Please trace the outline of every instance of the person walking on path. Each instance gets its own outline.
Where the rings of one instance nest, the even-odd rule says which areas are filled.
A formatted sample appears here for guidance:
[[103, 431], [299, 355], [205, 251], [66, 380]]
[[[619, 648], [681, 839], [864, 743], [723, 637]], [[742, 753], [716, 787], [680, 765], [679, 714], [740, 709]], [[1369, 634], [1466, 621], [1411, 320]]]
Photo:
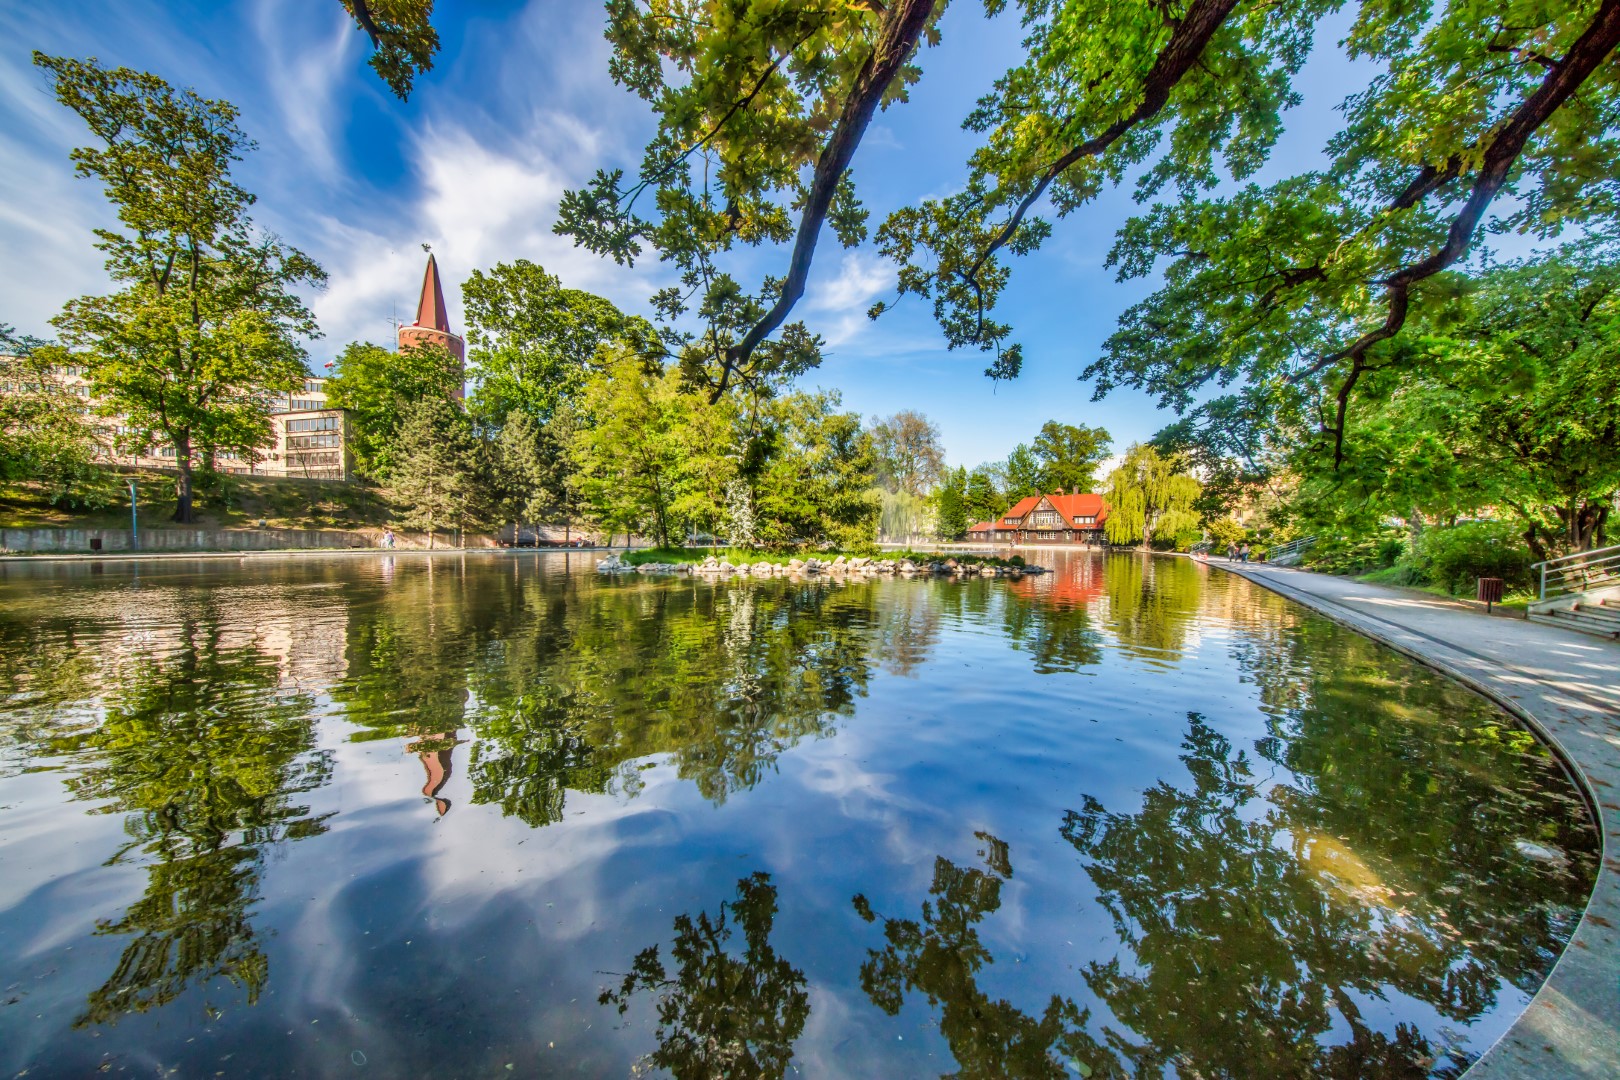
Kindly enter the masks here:
[[381, 538], [380, 546], [391, 551], [395, 546], [395, 537], [390, 527], [386, 528]]
[[1246, 563], [1249, 561], [1250, 549], [1249, 545], [1245, 542], [1238, 551], [1239, 561]]

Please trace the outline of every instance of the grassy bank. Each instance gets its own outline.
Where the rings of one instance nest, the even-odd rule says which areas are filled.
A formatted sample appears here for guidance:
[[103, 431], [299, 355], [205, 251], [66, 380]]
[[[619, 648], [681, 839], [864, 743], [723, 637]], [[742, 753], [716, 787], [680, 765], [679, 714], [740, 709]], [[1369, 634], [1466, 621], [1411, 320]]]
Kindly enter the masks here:
[[[187, 527], [212, 528], [270, 528], [357, 530], [389, 525], [395, 512], [384, 490], [359, 483], [238, 476], [227, 477], [218, 491], [202, 493], [195, 508], [196, 521]], [[160, 528], [172, 524], [174, 476], [155, 471], [121, 470], [105, 507], [64, 509], [51, 505], [37, 486], [27, 483], [0, 486], [0, 528], [61, 528], [128, 529], [130, 522], [129, 478], [138, 481], [141, 528]]]
[[[1436, 585], [1415, 584], [1410, 581], [1410, 572], [1401, 566], [1392, 566], [1368, 573], [1352, 576], [1353, 581], [1399, 588], [1451, 600], [1475, 601], [1474, 593], [1456, 593]], [[1524, 591], [1510, 591], [1505, 593], [1503, 601], [1493, 606], [1498, 610], [1524, 612], [1535, 597], [1532, 593]]]

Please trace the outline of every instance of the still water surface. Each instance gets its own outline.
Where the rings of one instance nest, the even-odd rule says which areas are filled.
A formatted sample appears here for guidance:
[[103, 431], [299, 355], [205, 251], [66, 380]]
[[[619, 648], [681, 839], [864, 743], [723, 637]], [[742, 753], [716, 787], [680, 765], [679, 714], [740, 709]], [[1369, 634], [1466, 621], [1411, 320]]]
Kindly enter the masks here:
[[584, 1076], [1379, 1077], [1455, 1075], [1505, 1029], [1546, 974], [1586, 902], [1597, 844], [1577, 795], [1552, 758], [1508, 716], [1423, 668], [1237, 579], [1185, 561], [1048, 552], [1055, 574], [1022, 582], [893, 580], [859, 583], [599, 579], [586, 556], [561, 554], [0, 566], [0, 1074], [81, 1075]]

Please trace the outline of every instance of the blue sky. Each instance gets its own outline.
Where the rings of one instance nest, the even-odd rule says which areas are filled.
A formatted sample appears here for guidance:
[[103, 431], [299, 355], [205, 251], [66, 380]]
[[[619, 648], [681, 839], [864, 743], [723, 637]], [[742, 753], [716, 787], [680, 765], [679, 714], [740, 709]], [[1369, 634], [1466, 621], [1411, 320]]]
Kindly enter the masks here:
[[[411, 316], [427, 242], [439, 258], [455, 328], [461, 329], [459, 282], [472, 269], [524, 257], [637, 313], [671, 275], [654, 261], [626, 270], [575, 248], [551, 231], [559, 197], [601, 167], [634, 167], [653, 121], [645, 105], [609, 79], [600, 5], [590, 0], [438, 0], [436, 16], [444, 51], [407, 104], [396, 101], [365, 64], [368, 47], [334, 0], [59, 0], [51, 4], [0, 0], [0, 251], [0, 320], [44, 337], [63, 301], [107, 287], [89, 230], [112, 219], [96, 185], [73, 177], [66, 154], [85, 137], [79, 120], [55, 103], [29, 57], [34, 48], [139, 68], [238, 105], [242, 126], [260, 145], [237, 170], [240, 181], [260, 197], [255, 219], [320, 260], [331, 276], [329, 288], [310, 299], [326, 337], [310, 345], [316, 369], [349, 340], [391, 341], [390, 318]], [[1022, 379], [992, 385], [980, 354], [947, 351], [926, 307], [911, 297], [874, 325], [863, 314], [873, 299], [892, 294], [893, 272], [870, 246], [846, 252], [824, 233], [808, 295], [795, 314], [828, 340], [827, 360], [805, 383], [841, 390], [845, 405], [870, 417], [915, 408], [939, 424], [952, 465], [1000, 459], [1049, 419], [1105, 426], [1120, 450], [1171, 420], [1142, 395], [1117, 391], [1100, 403], [1077, 377], [1127, 306], [1147, 293], [1152, 282], [1117, 283], [1103, 264], [1112, 236], [1133, 206], [1122, 189], [1059, 224], [1044, 250], [1019, 262], [1003, 308], [1027, 354]], [[942, 19], [943, 44], [920, 58], [925, 73], [910, 102], [879, 115], [857, 155], [854, 175], [877, 224], [891, 208], [959, 185], [971, 140], [958, 126], [974, 101], [1019, 56], [1021, 32], [1015, 18], [984, 19], [981, 4], [958, 1]], [[1334, 125], [1333, 106], [1359, 79], [1330, 51], [1302, 74], [1306, 98], [1266, 174], [1312, 167]], [[743, 281], [785, 268], [784, 249], [746, 256]], [[1320, 40], [1329, 45], [1341, 36], [1329, 25]]]

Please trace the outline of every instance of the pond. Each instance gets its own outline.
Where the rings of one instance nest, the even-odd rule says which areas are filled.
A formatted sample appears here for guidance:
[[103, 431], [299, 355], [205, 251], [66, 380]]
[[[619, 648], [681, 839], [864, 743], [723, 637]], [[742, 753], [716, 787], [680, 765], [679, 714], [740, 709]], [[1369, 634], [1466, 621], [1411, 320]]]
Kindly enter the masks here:
[[0, 1073], [55, 1075], [597, 1076], [1358, 1077], [1456, 1075], [1507, 1028], [1549, 971], [1591, 891], [1598, 843], [1582, 801], [1554, 758], [1507, 714], [1428, 670], [1224, 572], [1177, 559], [1048, 551], [1051, 574], [1022, 580], [722, 581], [596, 575], [591, 555], [557, 553], [0, 565]]

